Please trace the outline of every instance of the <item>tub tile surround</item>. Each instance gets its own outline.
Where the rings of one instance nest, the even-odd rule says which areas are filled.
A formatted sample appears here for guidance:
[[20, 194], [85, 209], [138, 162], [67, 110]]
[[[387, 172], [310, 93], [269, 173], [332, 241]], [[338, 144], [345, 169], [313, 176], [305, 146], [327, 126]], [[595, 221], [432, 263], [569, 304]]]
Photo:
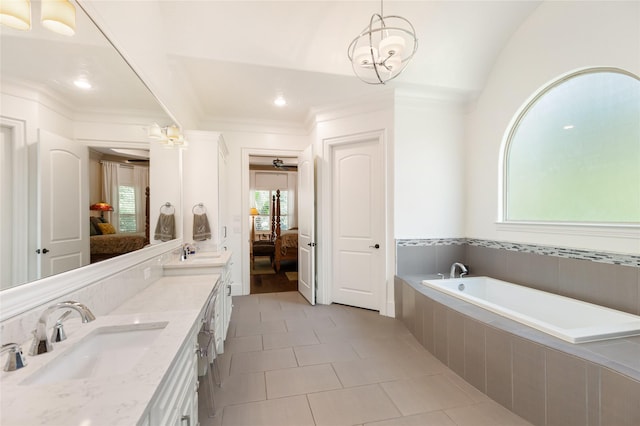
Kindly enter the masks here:
[[472, 275], [486, 276], [593, 303], [640, 316], [640, 256], [566, 249], [534, 245], [470, 239], [453, 238], [449, 239], [397, 240], [396, 255], [397, 263], [396, 272], [399, 276], [419, 274], [435, 275], [440, 272], [448, 276], [451, 264], [460, 261], [468, 266]]
[[421, 280], [428, 277], [421, 274], [395, 278], [396, 314], [424, 347], [468, 382], [500, 404], [532, 423], [538, 425], [604, 425], [629, 426], [640, 424], [640, 374], [637, 357], [640, 352], [640, 337], [635, 337], [575, 345], [563, 341], [458, 299], [422, 285]]

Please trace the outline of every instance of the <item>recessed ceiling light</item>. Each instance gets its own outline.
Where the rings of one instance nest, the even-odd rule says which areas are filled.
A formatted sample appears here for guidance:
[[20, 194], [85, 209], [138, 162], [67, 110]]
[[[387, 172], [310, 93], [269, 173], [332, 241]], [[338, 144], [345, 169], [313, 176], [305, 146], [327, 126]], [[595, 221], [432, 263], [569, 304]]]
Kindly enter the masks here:
[[281, 107], [285, 106], [287, 103], [286, 99], [281, 95], [280, 96], [279, 94], [273, 102], [275, 106]]
[[87, 80], [83, 78], [79, 78], [74, 81], [74, 85], [79, 88], [81, 89], [88, 90], [92, 88], [92, 85]]

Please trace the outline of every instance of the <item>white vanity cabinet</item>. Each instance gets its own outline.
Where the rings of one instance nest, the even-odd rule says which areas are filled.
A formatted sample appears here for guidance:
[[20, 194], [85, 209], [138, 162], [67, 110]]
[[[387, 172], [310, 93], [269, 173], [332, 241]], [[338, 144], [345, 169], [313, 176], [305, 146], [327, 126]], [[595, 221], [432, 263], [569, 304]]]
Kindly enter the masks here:
[[223, 353], [224, 349], [224, 342], [228, 331], [231, 314], [233, 308], [231, 292], [232, 286], [232, 280], [231, 267], [232, 263], [232, 251], [222, 251], [217, 253], [216, 257], [208, 257], [208, 253], [204, 252], [195, 254], [191, 256], [185, 261], [175, 260], [164, 265], [163, 268], [165, 276], [185, 276], [220, 275], [219, 289], [217, 297], [216, 314], [218, 320], [215, 327], [216, 337], [216, 353]]
[[194, 325], [180, 351], [173, 363], [167, 376], [159, 387], [150, 406], [148, 413], [138, 424], [142, 426], [163, 425], [188, 426], [194, 426], [198, 424], [198, 376], [197, 372], [198, 348], [197, 335], [202, 325], [202, 321], [198, 320]]

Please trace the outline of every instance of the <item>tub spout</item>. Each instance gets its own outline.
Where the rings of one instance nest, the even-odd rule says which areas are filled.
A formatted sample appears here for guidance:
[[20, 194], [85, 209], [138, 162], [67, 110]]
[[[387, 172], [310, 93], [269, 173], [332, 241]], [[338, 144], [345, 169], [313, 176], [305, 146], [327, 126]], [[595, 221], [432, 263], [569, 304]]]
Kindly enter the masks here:
[[459, 262], [457, 262], [452, 264], [450, 271], [450, 278], [455, 278], [455, 274], [456, 268], [460, 268], [461, 273], [459, 277], [463, 277], [463, 276], [468, 274], [468, 270], [465, 265]]

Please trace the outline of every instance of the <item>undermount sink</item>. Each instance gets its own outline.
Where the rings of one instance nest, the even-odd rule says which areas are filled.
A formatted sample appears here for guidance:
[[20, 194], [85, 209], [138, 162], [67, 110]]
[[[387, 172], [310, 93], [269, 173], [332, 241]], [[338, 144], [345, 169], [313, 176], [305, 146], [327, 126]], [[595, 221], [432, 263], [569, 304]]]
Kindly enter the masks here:
[[213, 263], [215, 258], [213, 257], [204, 257], [202, 258], [197, 257], [189, 259], [188, 259], [187, 263], [194, 264], [211, 264]]
[[60, 357], [56, 358], [21, 383], [24, 385], [50, 384], [68, 380], [105, 377], [125, 374], [134, 368], [154, 341], [166, 326], [168, 322], [159, 322], [157, 323], [148, 323], [100, 327], [95, 330], [76, 344]]
[[221, 257], [222, 253], [223, 252], [201, 252], [194, 255], [195, 260], [196, 259], [201, 258], [217, 258]]

